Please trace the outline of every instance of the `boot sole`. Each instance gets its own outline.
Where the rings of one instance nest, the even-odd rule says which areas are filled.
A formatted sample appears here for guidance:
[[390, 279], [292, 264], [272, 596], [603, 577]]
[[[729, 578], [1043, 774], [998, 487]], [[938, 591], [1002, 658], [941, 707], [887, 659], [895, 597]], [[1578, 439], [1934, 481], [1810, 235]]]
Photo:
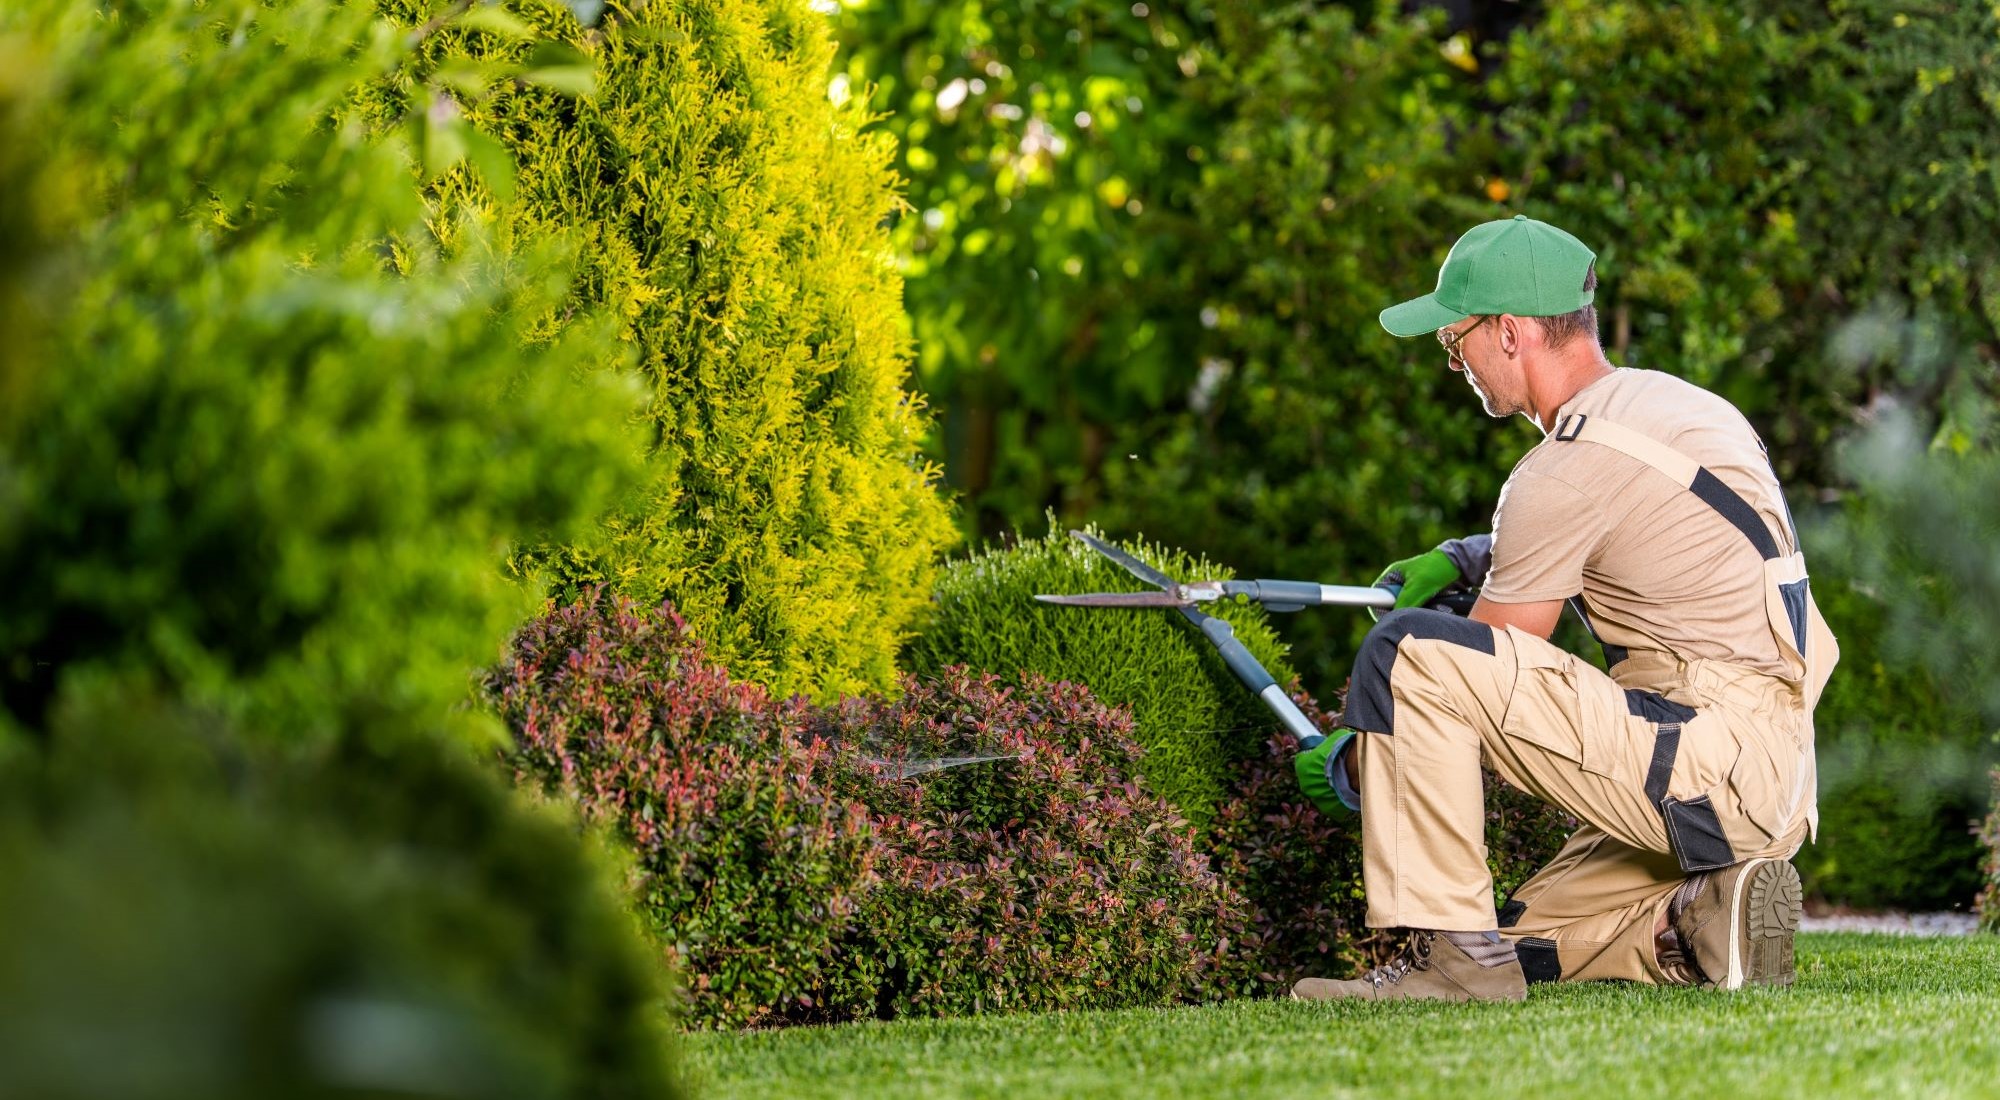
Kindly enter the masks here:
[[1800, 923], [1802, 891], [1799, 876], [1788, 860], [1756, 858], [1735, 881], [1730, 911], [1732, 915], [1728, 973], [1722, 988], [1734, 990], [1749, 985], [1789, 986], [1795, 980], [1794, 935]]

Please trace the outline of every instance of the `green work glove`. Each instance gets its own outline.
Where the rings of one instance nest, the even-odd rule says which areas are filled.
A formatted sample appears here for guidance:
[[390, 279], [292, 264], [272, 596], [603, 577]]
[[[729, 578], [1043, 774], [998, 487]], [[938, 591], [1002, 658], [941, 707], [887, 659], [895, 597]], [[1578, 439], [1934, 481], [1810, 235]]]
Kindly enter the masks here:
[[1435, 550], [1391, 564], [1374, 583], [1378, 585], [1401, 585], [1394, 609], [1425, 606], [1452, 585], [1461, 582], [1463, 578], [1457, 565], [1441, 550]]
[[1339, 766], [1335, 762], [1340, 751], [1354, 735], [1351, 731], [1341, 730], [1331, 737], [1325, 737], [1303, 748], [1294, 758], [1295, 773], [1302, 792], [1322, 814], [1335, 818], [1347, 816], [1353, 809], [1340, 797], [1329, 771], [1330, 766]]

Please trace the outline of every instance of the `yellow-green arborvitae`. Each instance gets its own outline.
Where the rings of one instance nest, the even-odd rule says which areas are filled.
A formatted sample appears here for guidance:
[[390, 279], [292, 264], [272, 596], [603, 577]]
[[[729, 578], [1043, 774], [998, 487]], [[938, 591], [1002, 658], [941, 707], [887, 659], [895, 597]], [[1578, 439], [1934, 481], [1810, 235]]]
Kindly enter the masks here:
[[[832, 46], [822, 17], [804, 0], [671, 0], [602, 5], [523, 0], [456, 22], [429, 39], [433, 81], [466, 90], [454, 100], [412, 104], [418, 85], [384, 84], [378, 117], [456, 110], [513, 156], [511, 181], [477, 171], [478, 152], [435, 183], [436, 231], [448, 238], [464, 217], [493, 222], [516, 249], [551, 235], [575, 243], [583, 259], [570, 304], [578, 316], [607, 307], [619, 317], [650, 397], [645, 415], [654, 428], [646, 489], [609, 517], [592, 543], [544, 547], [539, 563], [570, 594], [597, 583], [647, 604], [669, 597], [718, 659], [740, 677], [819, 697], [893, 683], [895, 652], [929, 595], [933, 561], [956, 536], [933, 469], [919, 455], [927, 420], [921, 398], [905, 390], [910, 340], [884, 220], [900, 200], [887, 136], [868, 133], [860, 101], [836, 103], [827, 92]], [[387, 0], [385, 8], [414, 26], [450, 7], [425, 0]], [[489, 84], [481, 68], [503, 60], [528, 67], [529, 79]], [[543, 333], [555, 335], [571, 316], [562, 310], [542, 318]]]

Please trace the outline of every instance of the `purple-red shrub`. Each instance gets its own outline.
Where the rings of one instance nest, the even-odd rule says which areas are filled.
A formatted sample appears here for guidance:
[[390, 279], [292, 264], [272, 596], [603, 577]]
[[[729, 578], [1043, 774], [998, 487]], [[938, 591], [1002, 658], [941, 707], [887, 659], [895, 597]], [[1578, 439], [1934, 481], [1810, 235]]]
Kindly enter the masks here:
[[890, 761], [877, 775], [903, 771], [913, 759], [999, 754], [1007, 759], [935, 771], [913, 781], [863, 776], [849, 788], [871, 807], [880, 843], [876, 882], [854, 924], [846, 977], [874, 994], [880, 1016], [1128, 1006], [1208, 1000], [1244, 983], [1234, 946], [1247, 920], [1243, 900], [1215, 874], [1184, 819], [1138, 781], [1130, 712], [1103, 706], [1085, 687], [1030, 676], [1017, 688], [954, 666], [934, 679], [905, 681], [903, 696], [891, 702], [854, 700], [822, 713], [818, 732]]
[[819, 1000], [841, 958], [836, 949], [866, 891], [876, 850], [863, 806], [832, 792], [835, 745], [807, 743], [799, 736], [810, 710], [801, 700], [775, 701], [760, 686], [732, 682], [670, 609], [640, 612], [627, 602], [593, 599], [554, 610], [520, 631], [505, 662], [489, 674], [484, 687], [516, 737], [516, 778], [572, 798], [587, 821], [611, 828], [634, 852], [633, 897], [686, 983], [684, 1017], [693, 1026], [738, 1026], [828, 1018]]
[[[1287, 734], [1270, 737], [1261, 754], [1240, 766], [1228, 797], [1220, 804], [1207, 838], [1221, 876], [1250, 901], [1253, 924], [1241, 943], [1241, 967], [1254, 977], [1239, 992], [1268, 994], [1306, 976], [1343, 976], [1382, 961], [1393, 940], [1389, 933], [1365, 927], [1360, 815], [1330, 818], [1317, 812], [1300, 793], [1293, 771], [1294, 744]], [[1486, 839], [1498, 902], [1553, 854], [1576, 822], [1499, 781], [1486, 773]], [[1317, 726], [1330, 731], [1338, 725], [1338, 715], [1327, 713], [1294, 685], [1293, 698]]]
[[[669, 609], [642, 612], [621, 601], [595, 601], [554, 610], [522, 631], [485, 687], [515, 735], [517, 777], [575, 800], [587, 821], [612, 829], [635, 853], [634, 900], [684, 976], [686, 1023], [698, 1026], [748, 1026], [897, 1015], [1172, 1003], [1214, 997], [1247, 984], [1235, 946], [1247, 923], [1245, 903], [1213, 873], [1183, 819], [1136, 780], [1130, 714], [1101, 705], [1083, 686], [1034, 679], [1014, 690], [954, 668], [935, 680], [907, 681], [897, 701], [853, 699], [822, 710], [729, 680]], [[910, 760], [962, 754], [1004, 758], [903, 778]]]

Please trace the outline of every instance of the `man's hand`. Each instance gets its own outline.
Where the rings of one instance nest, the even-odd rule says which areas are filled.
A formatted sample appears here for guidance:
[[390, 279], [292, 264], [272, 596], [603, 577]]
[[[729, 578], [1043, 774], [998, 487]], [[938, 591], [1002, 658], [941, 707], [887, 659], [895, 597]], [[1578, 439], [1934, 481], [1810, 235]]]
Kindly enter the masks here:
[[[1335, 818], [1343, 817], [1358, 809], [1358, 805], [1351, 805], [1341, 792], [1342, 784], [1352, 793], [1358, 795], [1358, 786], [1355, 782], [1352, 751], [1342, 755], [1342, 750], [1355, 735], [1352, 731], [1338, 730], [1332, 736], [1326, 737], [1302, 749], [1294, 758], [1295, 773], [1302, 792], [1322, 814]], [[1336, 780], [1335, 769], [1342, 771]]]
[[1463, 580], [1460, 570], [1450, 557], [1440, 550], [1433, 550], [1417, 556], [1393, 563], [1373, 582], [1377, 585], [1401, 585], [1394, 609], [1425, 606], [1449, 587]]

